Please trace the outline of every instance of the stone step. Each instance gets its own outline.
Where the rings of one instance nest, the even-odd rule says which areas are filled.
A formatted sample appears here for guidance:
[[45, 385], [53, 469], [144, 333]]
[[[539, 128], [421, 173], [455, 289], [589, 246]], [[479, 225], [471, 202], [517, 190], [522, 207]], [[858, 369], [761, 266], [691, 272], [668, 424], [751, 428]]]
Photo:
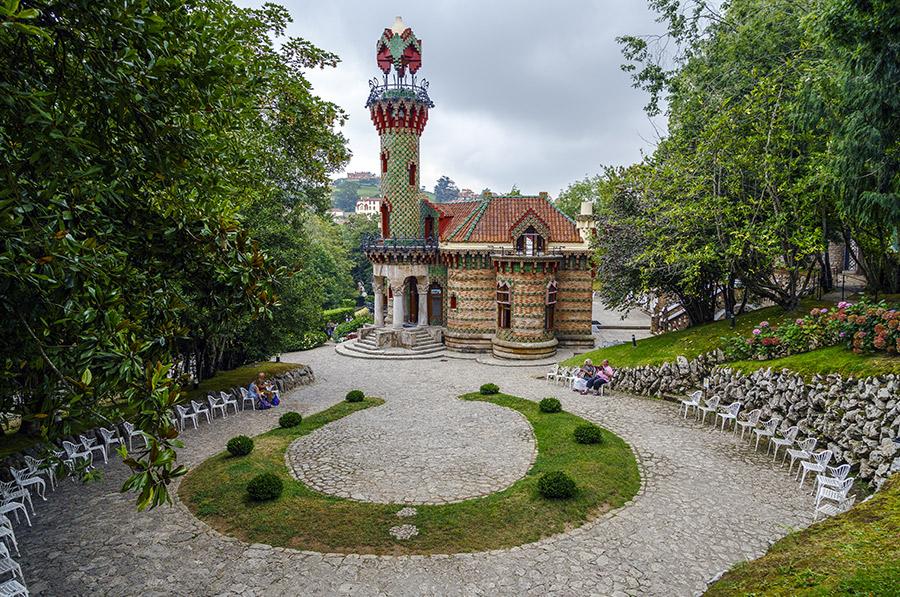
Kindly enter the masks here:
[[339, 354], [347, 357], [374, 360], [420, 360], [441, 358], [446, 357], [446, 350], [441, 346], [439, 350], [429, 352], [411, 351], [400, 349], [392, 349], [392, 351], [397, 351], [404, 350], [402, 352], [370, 351], [353, 346], [351, 341], [335, 345], [335, 351]]
[[406, 353], [421, 354], [443, 351], [445, 347], [441, 344], [437, 343], [432, 343], [425, 345], [418, 345], [414, 347], [405, 348], [388, 347], [390, 348], [376, 348], [351, 341], [341, 344], [348, 350], [368, 354], [402, 354]]

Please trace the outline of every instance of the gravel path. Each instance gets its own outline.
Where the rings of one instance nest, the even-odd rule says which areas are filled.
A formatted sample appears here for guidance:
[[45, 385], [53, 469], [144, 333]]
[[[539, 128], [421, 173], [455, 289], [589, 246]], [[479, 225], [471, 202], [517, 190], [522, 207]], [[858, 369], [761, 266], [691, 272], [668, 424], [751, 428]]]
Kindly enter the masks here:
[[[505, 467], [492, 464], [462, 491], [440, 481], [438, 474], [460, 475], [478, 460], [466, 457], [426, 458], [428, 442], [406, 445], [419, 429], [444, 455], [461, 452], [504, 435], [470, 426], [470, 434], [442, 428], [451, 420], [483, 421], [509, 429], [520, 429], [516, 418], [454, 398], [487, 382], [497, 382], [505, 392], [533, 399], [555, 394], [567, 410], [608, 427], [632, 444], [641, 461], [643, 488], [631, 504], [572, 532], [513, 549], [474, 554], [390, 557], [322, 554], [245, 544], [212, 531], [179, 505], [148, 513], [135, 512], [132, 497], [117, 493], [126, 472], [122, 464], [109, 465], [105, 481], [85, 486], [67, 482], [44, 502], [37, 502], [33, 528], [16, 526], [25, 578], [33, 595], [223, 595], [430, 595], [521, 594], [690, 595], [703, 590], [708, 579], [737, 561], [762, 555], [770, 542], [811, 521], [811, 496], [799, 493], [787, 474], [731, 436], [680, 419], [674, 404], [614, 394], [605, 397], [581, 396], [534, 378], [543, 368], [500, 369], [468, 361], [367, 361], [342, 357], [325, 347], [284, 357], [311, 365], [318, 380], [285, 396], [285, 408], [236, 416], [186, 433], [181, 459], [190, 466], [221, 450], [228, 438], [239, 433], [255, 435], [273, 427], [286, 408], [308, 414], [329, 407], [355, 387], [385, 398], [388, 404], [347, 417], [344, 433], [368, 431], [381, 454], [406, 453], [406, 461], [383, 466], [385, 476], [397, 478], [405, 471], [417, 470], [416, 480], [405, 479], [401, 494], [427, 500], [431, 495], [459, 496], [468, 491], [504, 487], [523, 474], [530, 457], [528, 437], [514, 432], [515, 440], [499, 447]], [[337, 450], [338, 461], [351, 467], [366, 461], [352, 450]], [[378, 430], [383, 424], [402, 431], [394, 444]], [[383, 498], [388, 484], [375, 480], [364, 487], [377, 488]]]

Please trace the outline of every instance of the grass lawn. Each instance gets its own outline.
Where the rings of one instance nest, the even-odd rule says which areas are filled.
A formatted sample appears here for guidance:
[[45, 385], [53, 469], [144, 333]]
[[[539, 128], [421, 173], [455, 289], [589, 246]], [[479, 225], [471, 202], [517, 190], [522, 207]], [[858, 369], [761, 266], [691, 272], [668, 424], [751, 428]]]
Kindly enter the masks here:
[[[272, 430], [255, 438], [256, 446], [249, 456], [235, 458], [221, 452], [190, 471], [179, 486], [179, 497], [196, 515], [220, 531], [245, 541], [327, 552], [385, 554], [422, 554], [478, 551], [515, 546], [576, 527], [600, 513], [619, 506], [633, 497], [639, 488], [639, 474], [632, 452], [624, 441], [605, 430], [603, 444], [583, 445], [573, 442], [573, 429], [586, 421], [569, 413], [541, 414], [536, 403], [512, 396], [469, 394], [462, 399], [485, 401], [523, 413], [534, 429], [538, 447], [536, 462], [526, 476], [500, 492], [458, 503], [435, 506], [416, 505], [417, 516], [400, 521], [395, 515], [402, 505], [373, 504], [332, 497], [313, 491], [289, 475], [283, 453], [294, 440], [329, 422], [383, 402], [372, 397], [359, 404], [343, 403], [305, 419], [298, 428]], [[557, 470], [565, 471], [578, 483], [579, 493], [571, 500], [547, 500], [537, 494], [537, 480], [542, 473]], [[274, 502], [250, 503], [245, 492], [246, 483], [259, 472], [273, 472], [285, 481], [285, 493]], [[419, 536], [399, 542], [388, 534], [389, 527], [408, 522], [419, 527]]]
[[883, 354], [856, 354], [842, 346], [834, 346], [767, 361], [735, 361], [727, 365], [748, 374], [758, 369], [771, 368], [776, 371], [783, 369], [789, 369], [801, 375], [808, 380], [815, 374], [839, 373], [845, 378], [850, 377], [859, 378], [889, 374], [900, 374], [900, 357]]
[[210, 392], [225, 391], [236, 386], [248, 386], [258, 373], [263, 370], [269, 378], [303, 366], [295, 363], [278, 363], [270, 361], [265, 361], [236, 368], [231, 370], [218, 372], [212, 377], [201, 382], [197, 388], [188, 390], [186, 394], [189, 399], [203, 399]]
[[790, 534], [773, 545], [765, 556], [753, 561], [739, 564], [711, 586], [706, 595], [711, 597], [738, 595], [826, 596], [837, 595], [900, 595], [900, 476], [895, 475], [885, 488], [865, 503], [860, 504], [843, 514], [813, 525], [802, 531]]
[[732, 331], [729, 321], [720, 321], [692, 327], [639, 340], [634, 348], [630, 343], [600, 349], [577, 355], [563, 362], [565, 366], [581, 365], [585, 358], [591, 358], [595, 364], [607, 358], [613, 367], [632, 367], [646, 365], [657, 365], [674, 360], [677, 356], [682, 355], [690, 359], [714, 350], [720, 346], [722, 337], [727, 337], [737, 333], [748, 337], [752, 330], [760, 321], [767, 320], [775, 325], [786, 320], [793, 320], [815, 307], [834, 306], [828, 302], [805, 300], [797, 310], [788, 312], [776, 306], [754, 311], [737, 317], [736, 328]]

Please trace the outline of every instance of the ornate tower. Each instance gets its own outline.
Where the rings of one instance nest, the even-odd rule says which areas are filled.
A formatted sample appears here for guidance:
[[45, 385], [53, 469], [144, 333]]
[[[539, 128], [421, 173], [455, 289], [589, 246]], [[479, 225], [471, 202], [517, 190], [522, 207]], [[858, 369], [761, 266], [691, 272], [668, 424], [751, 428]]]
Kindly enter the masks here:
[[382, 197], [381, 234], [383, 239], [423, 239], [425, 235], [420, 194], [419, 140], [428, 118], [428, 110], [434, 106], [427, 93], [428, 82], [417, 83], [416, 74], [421, 65], [421, 42], [399, 16], [394, 24], [385, 30], [376, 45], [377, 64], [383, 74], [383, 79], [376, 78], [370, 81], [370, 94], [366, 105], [380, 137], [380, 168]]

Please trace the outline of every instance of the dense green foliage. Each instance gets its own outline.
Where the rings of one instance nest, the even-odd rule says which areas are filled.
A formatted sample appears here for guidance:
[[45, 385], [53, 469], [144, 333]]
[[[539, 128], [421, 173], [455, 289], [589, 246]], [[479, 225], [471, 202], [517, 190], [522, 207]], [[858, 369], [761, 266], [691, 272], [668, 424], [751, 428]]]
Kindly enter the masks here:
[[722, 4], [696, 0], [650, 0], [668, 32], [662, 38], [629, 36], [619, 38], [636, 85], [650, 92], [649, 114], [658, 114], [666, 100], [669, 133], [646, 160], [625, 169], [606, 169], [599, 178], [575, 183], [560, 197], [570, 214], [578, 198], [594, 196], [602, 231], [596, 242], [601, 297], [613, 308], [632, 309], [651, 291], [677, 298], [694, 324], [711, 320], [718, 306], [740, 313], [748, 299], [764, 298], [790, 309], [817, 283], [826, 288], [832, 286], [827, 240], [841, 240], [854, 248], [872, 291], [896, 291], [900, 285], [900, 100], [895, 90], [900, 82], [900, 16], [895, 3], [880, 1], [861, 3], [838, 0], [735, 0]]
[[596, 444], [602, 442], [603, 437], [601, 429], [595, 425], [589, 424], [577, 427], [572, 434], [577, 443], [586, 444]]
[[456, 200], [459, 196], [460, 191], [455, 182], [447, 176], [443, 175], [438, 179], [434, 189], [434, 197], [435, 201], [441, 203]]
[[345, 399], [348, 402], [354, 403], [357, 402], [361, 402], [364, 400], [365, 396], [364, 392], [360, 390], [351, 390], [346, 394]]
[[281, 496], [283, 489], [283, 480], [278, 476], [271, 473], [261, 473], [252, 479], [247, 485], [247, 493], [252, 500], [258, 502], [274, 500]]
[[705, 594], [710, 597], [765, 595], [789, 597], [839, 595], [900, 595], [900, 523], [900, 476], [894, 475], [884, 488], [869, 500], [844, 513], [792, 533], [775, 543], [763, 557], [736, 565], [710, 586]]
[[297, 412], [290, 411], [280, 416], [279, 421], [279, 426], [283, 428], [295, 427], [301, 424], [302, 420], [302, 415]]
[[283, 40], [277, 50], [272, 38], [282, 36], [289, 17], [284, 9], [270, 4], [258, 10], [238, 8], [227, 0], [163, 0], [152, 3], [124, 3], [111, 0], [28, 0], [0, 5], [0, 179], [0, 325], [2, 329], [0, 391], [3, 411], [22, 418], [21, 432], [48, 440], [66, 434], [89, 418], [112, 425], [129, 412], [134, 423], [150, 435], [150, 445], [125, 459], [134, 472], [123, 488], [138, 492], [141, 509], [168, 501], [167, 484], [185, 471], [176, 462], [177, 434], [167, 414], [180, 399], [181, 374], [192, 373], [201, 380], [217, 370], [267, 356], [296, 340], [290, 336], [318, 327], [323, 302], [344, 297], [337, 285], [352, 285], [331, 272], [316, 272], [319, 254], [342, 256], [325, 242], [340, 234], [315, 234], [320, 227], [313, 213], [328, 206], [328, 175], [348, 159], [344, 138], [334, 130], [345, 120], [340, 108], [315, 96], [303, 73], [307, 69], [336, 65], [337, 58], [300, 39]]
[[560, 401], [556, 398], [548, 397], [540, 400], [539, 404], [539, 408], [541, 412], [546, 413], [558, 413], [562, 411], [562, 406]]
[[333, 333], [333, 338], [338, 339], [358, 330], [364, 325], [372, 323], [374, 321], [371, 315], [365, 314], [354, 318], [349, 321], [343, 322], [336, 326]]
[[498, 385], [493, 383], [487, 383], [482, 385], [481, 385], [479, 390], [482, 395], [491, 395], [499, 393], [500, 390]]
[[[285, 464], [285, 452], [294, 441], [337, 419], [383, 403], [374, 397], [359, 403], [342, 402], [305, 418], [300, 426], [287, 429], [277, 428], [254, 438], [257, 446], [252, 455], [238, 460], [219, 454], [194, 467], [179, 486], [179, 497], [186, 506], [216, 530], [245, 542], [300, 549], [357, 554], [423, 554], [485, 551], [521, 545], [578, 527], [609, 509], [619, 507], [634, 497], [640, 486], [640, 477], [632, 450], [620, 437], [606, 431], [604, 444], [587, 446], [572, 442], [573, 430], [587, 421], [566, 412], [552, 416], [541, 415], [535, 402], [502, 394], [487, 396], [472, 392], [461, 399], [482, 401], [520, 412], [532, 427], [538, 449], [534, 464], [523, 477], [505, 489], [482, 497], [449, 504], [416, 506], [415, 524], [420, 533], [409, 540], [397, 541], [387, 531], [398, 524], [398, 504], [376, 504], [323, 495], [292, 477]], [[281, 500], [247, 506], [245, 486], [250, 479], [263, 472], [279, 475], [285, 484]], [[577, 483], [578, 491], [570, 500], [543, 499], [536, 487], [541, 474], [551, 471], [563, 471]]]
[[226, 449], [233, 456], [244, 456], [252, 452], [254, 445], [253, 440], [247, 436], [243, 435], [239, 435], [232, 438], [227, 442]]
[[573, 497], [577, 491], [577, 486], [574, 480], [564, 472], [560, 471], [552, 471], [543, 474], [538, 481], [538, 491], [544, 497], [550, 499], [567, 499]]

